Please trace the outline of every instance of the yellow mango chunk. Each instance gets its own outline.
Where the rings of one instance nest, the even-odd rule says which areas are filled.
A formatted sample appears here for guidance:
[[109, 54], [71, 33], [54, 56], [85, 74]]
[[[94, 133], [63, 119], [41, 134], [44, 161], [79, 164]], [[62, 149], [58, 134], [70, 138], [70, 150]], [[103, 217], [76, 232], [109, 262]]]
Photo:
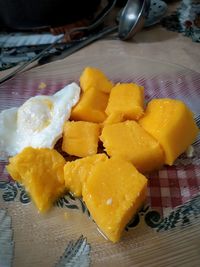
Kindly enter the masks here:
[[118, 242], [126, 225], [142, 205], [146, 198], [147, 180], [142, 174], [140, 174], [132, 164], [119, 158], [112, 158], [102, 162], [100, 162], [93, 167], [89, 176], [83, 187], [83, 198], [92, 217], [102, 232], [113, 242]]
[[69, 154], [69, 155], [73, 155], [79, 157], [83, 157], [96, 154], [97, 153], [98, 143], [100, 131], [100, 125], [96, 123], [81, 121], [67, 121], [64, 126], [63, 137], [62, 150]]
[[112, 88], [109, 99], [107, 107], [105, 111], [107, 115], [111, 115], [113, 113], [119, 113], [123, 114], [124, 118], [133, 120], [137, 120], [142, 116], [144, 112], [143, 108], [144, 104], [144, 88], [136, 84], [130, 83], [121, 83], [123, 84], [118, 84]]
[[114, 112], [112, 113], [107, 117], [103, 123], [103, 125], [112, 124], [124, 121], [124, 117], [123, 113], [118, 112]]
[[103, 152], [102, 154], [98, 154], [91, 156], [90, 156], [70, 162], [67, 162], [64, 167], [64, 173], [65, 185], [68, 190], [75, 196], [77, 197], [81, 197], [82, 195], [82, 188], [90, 173], [92, 168], [99, 162], [107, 160], [109, 158]]
[[105, 149], [109, 156], [118, 156], [129, 161], [133, 163], [136, 168], [141, 172], [148, 172], [153, 170], [158, 169], [164, 164], [164, 154], [161, 148], [159, 143], [140, 126], [137, 122], [133, 121], [127, 121], [123, 122], [104, 126], [100, 139], [103, 143]]
[[76, 121], [80, 120], [84, 121], [93, 122], [99, 123], [104, 121], [106, 117], [105, 111], [108, 101], [109, 95], [93, 88], [89, 88], [91, 89], [83, 93], [78, 103], [72, 110], [70, 119]]
[[197, 136], [199, 131], [197, 127], [193, 118], [193, 115], [189, 108], [181, 101], [172, 99], [165, 98], [163, 99], [155, 99], [149, 102], [145, 113], [144, 117], [140, 119], [139, 124], [160, 143], [165, 153], [165, 163], [171, 165], [172, 165], [177, 157], [187, 149], [189, 145], [191, 145]]
[[102, 71], [96, 68], [92, 67], [86, 67], [80, 77], [80, 85], [81, 87], [84, 92], [91, 89], [91, 88], [95, 88], [97, 90], [101, 91], [105, 93], [110, 93], [111, 90], [113, 86], [113, 83], [110, 81], [108, 79]]
[[13, 179], [23, 184], [26, 190], [30, 195], [35, 204], [40, 212], [44, 212], [48, 210], [53, 204], [55, 200], [59, 198], [65, 191], [64, 180], [64, 170], [65, 160], [56, 150], [52, 149], [45, 148], [37, 149], [31, 147], [27, 147], [20, 153], [13, 157], [9, 159], [9, 165], [6, 166], [6, 169]]

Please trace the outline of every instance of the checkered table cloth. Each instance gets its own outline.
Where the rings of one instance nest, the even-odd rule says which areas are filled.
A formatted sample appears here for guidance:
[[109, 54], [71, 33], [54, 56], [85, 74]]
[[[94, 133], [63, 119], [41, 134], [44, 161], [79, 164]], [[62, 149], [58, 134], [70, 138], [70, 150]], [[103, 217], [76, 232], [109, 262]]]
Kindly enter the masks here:
[[148, 198], [148, 202], [151, 208], [157, 210], [162, 214], [166, 215], [171, 209], [184, 203], [189, 200], [194, 196], [200, 191], [200, 165], [193, 165], [191, 164], [187, 166], [182, 166], [176, 167], [174, 166], [170, 167], [166, 167], [159, 171], [149, 175]]

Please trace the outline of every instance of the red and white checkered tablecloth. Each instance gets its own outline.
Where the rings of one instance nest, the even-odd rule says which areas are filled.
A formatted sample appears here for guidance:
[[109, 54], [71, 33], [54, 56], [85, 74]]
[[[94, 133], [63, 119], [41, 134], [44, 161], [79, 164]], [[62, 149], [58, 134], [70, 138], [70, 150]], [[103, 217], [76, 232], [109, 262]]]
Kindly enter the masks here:
[[149, 175], [148, 198], [148, 202], [151, 208], [157, 210], [162, 214], [167, 214], [171, 209], [176, 207], [184, 203], [189, 200], [197, 194], [199, 193], [200, 189], [200, 165], [188, 164], [190, 165], [184, 166], [185, 165], [179, 166], [174, 166], [170, 167], [168, 166], [159, 171]]

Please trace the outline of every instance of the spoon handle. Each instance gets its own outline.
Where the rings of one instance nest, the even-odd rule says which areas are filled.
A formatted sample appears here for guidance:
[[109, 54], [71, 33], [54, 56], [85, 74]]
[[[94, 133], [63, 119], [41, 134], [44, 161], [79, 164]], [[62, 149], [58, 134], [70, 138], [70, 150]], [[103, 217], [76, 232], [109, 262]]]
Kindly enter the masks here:
[[91, 35], [85, 39], [77, 43], [70, 47], [63, 53], [65, 57], [66, 57], [81, 49], [82, 48], [95, 41], [102, 38], [103, 37], [118, 30], [118, 26], [116, 24], [115, 26], [107, 27], [106, 27], [102, 30], [99, 32], [92, 35]]
[[[89, 36], [81, 41], [77, 43], [76, 43], [67, 49], [63, 54], [66, 57], [72, 54], [91, 43], [107, 35], [116, 31], [117, 31], [118, 27], [116, 24], [115, 26], [107, 27], [95, 34]], [[29, 61], [20, 66], [12, 72], [0, 79], [0, 84], [1, 84], [7, 81], [12, 78], [23, 70], [29, 65], [37, 60], [41, 59], [53, 46], [61, 40], [61, 38], [58, 38], [55, 42], [43, 50]]]

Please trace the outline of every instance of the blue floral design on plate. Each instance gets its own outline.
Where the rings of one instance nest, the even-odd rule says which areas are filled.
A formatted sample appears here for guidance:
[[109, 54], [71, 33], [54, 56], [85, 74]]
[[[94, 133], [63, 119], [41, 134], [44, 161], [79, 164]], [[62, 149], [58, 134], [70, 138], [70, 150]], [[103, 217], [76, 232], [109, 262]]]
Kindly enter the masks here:
[[0, 190], [2, 190], [2, 196], [3, 200], [7, 202], [14, 201], [18, 199], [19, 199], [20, 202], [24, 204], [28, 204], [31, 201], [29, 196], [25, 190], [23, 186], [16, 182], [4, 181], [0, 181]]
[[70, 241], [66, 249], [56, 265], [54, 266], [57, 267], [72, 267], [70, 266], [76, 267], [80, 267], [78, 266], [85, 267], [89, 267], [91, 262], [90, 255], [91, 247], [86, 238], [82, 236], [75, 242], [71, 241]]

